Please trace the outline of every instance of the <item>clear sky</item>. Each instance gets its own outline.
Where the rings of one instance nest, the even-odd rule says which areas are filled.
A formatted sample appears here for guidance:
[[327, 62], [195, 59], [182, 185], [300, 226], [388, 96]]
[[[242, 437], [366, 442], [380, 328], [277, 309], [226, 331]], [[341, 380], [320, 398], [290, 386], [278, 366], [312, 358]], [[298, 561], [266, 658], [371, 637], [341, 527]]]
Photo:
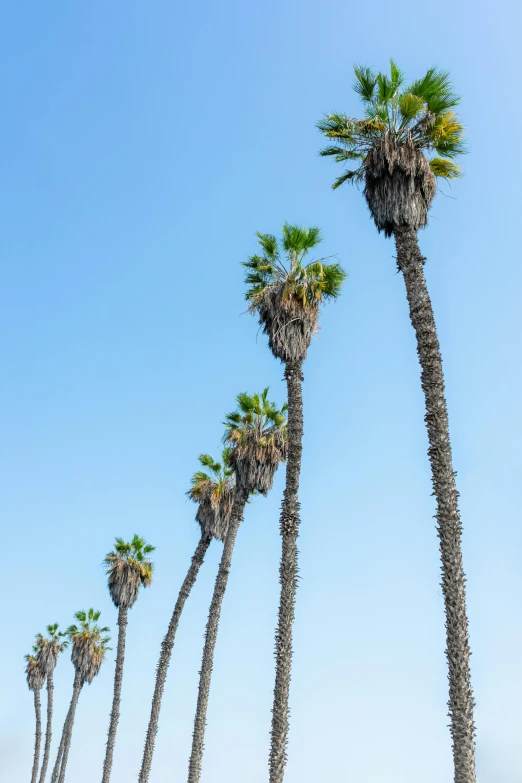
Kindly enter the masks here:
[[[357, 189], [330, 190], [337, 167], [316, 155], [322, 141], [314, 126], [324, 110], [359, 111], [350, 73], [354, 61], [384, 68], [392, 55], [414, 79], [435, 63], [454, 75], [470, 145], [462, 181], [441, 187], [421, 242], [443, 351], [454, 456], [461, 499], [476, 709], [478, 778], [481, 783], [511, 783], [522, 778], [520, 752], [522, 678], [520, 474], [521, 412], [520, 127], [520, 11], [516, 2], [373, 3], [221, 0], [174, 4], [170, 0], [4, 3], [0, 19], [2, 100], [0, 221], [0, 516], [4, 540], [1, 667], [4, 683], [0, 717], [1, 778], [16, 783], [29, 779], [34, 726], [23, 668], [34, 634], [53, 621], [68, 625], [77, 609], [95, 606], [117, 635], [101, 562], [115, 537], [140, 533], [156, 546], [156, 580], [131, 611], [121, 717], [112, 781], [137, 780], [161, 640], [198, 537], [194, 509], [183, 496], [201, 451], [219, 452], [223, 418], [239, 392], [270, 387], [273, 400], [284, 402], [282, 371], [245, 308], [241, 263], [255, 249], [255, 231], [278, 233], [284, 220], [323, 228], [325, 254], [337, 254], [350, 275], [339, 303], [326, 307], [305, 367], [305, 433], [302, 478], [302, 524], [287, 783], [350, 781], [365, 783], [438, 783], [451, 780], [443, 610], [419, 372], [402, 279], [396, 272], [393, 243], [378, 235]], [[262, 783], [266, 781], [273, 677], [273, 637], [278, 602], [279, 510], [284, 476], [281, 470], [271, 496], [253, 501], [238, 537], [216, 651], [203, 772], [204, 783]], [[182, 618], [165, 693], [152, 780], [182, 783], [186, 777], [205, 622], [221, 547], [214, 542]], [[71, 783], [101, 779], [115, 652], [79, 701], [68, 772]], [[57, 668], [55, 741], [59, 737], [72, 686], [73, 670], [68, 655]]]

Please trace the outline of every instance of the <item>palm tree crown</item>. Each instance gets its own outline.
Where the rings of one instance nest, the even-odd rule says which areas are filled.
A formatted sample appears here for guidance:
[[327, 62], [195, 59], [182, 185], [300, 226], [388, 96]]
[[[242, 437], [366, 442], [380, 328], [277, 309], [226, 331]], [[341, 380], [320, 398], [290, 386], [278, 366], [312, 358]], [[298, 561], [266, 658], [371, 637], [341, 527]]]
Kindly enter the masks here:
[[240, 393], [237, 397], [238, 409], [226, 416], [224, 441], [231, 447], [229, 461], [235, 470], [237, 483], [249, 494], [256, 492], [266, 495], [272, 485], [275, 472], [280, 462], [286, 459], [288, 447], [288, 436], [286, 416], [287, 406], [286, 402], [280, 409], [267, 398], [269, 389], [267, 388], [260, 394]]
[[45, 674], [43, 673], [38, 660], [38, 648], [35, 644], [32, 649], [32, 653], [25, 656], [25, 659], [27, 663], [25, 672], [28, 686], [30, 690], [34, 692], [38, 691], [42, 688], [45, 681]]
[[111, 649], [108, 645], [111, 637], [103, 635], [109, 632], [109, 627], [100, 628], [97, 623], [101, 613], [91, 608], [87, 611], [78, 611], [75, 615], [75, 619], [79, 622], [79, 626], [73, 624], [67, 628], [66, 633], [72, 644], [72, 651], [71, 658], [76, 670], [80, 675], [82, 684], [86, 682], [90, 684], [99, 671], [107, 651]]
[[[304, 359], [314, 330], [317, 326], [319, 307], [323, 300], [337, 298], [346, 274], [338, 263], [324, 264], [325, 259], [315, 260], [307, 264], [303, 263], [307, 254], [322, 241], [319, 228], [315, 227], [307, 229], [284, 224], [281, 243], [272, 234], [256, 233], [263, 253], [251, 256], [243, 265], [249, 270], [245, 278], [248, 287], [245, 297], [250, 303], [249, 311], [258, 313], [260, 322], [269, 338], [269, 345], [275, 356], [285, 362]], [[281, 259], [282, 250], [287, 262]]]
[[36, 647], [38, 650], [37, 659], [43, 674], [47, 676], [53, 672], [56, 666], [59, 654], [65, 650], [69, 644], [69, 640], [65, 638], [66, 634], [58, 631], [58, 624], [47, 625], [47, 636], [44, 636], [40, 633], [36, 635]]
[[108, 584], [111, 597], [116, 607], [131, 608], [137, 599], [139, 586], [149, 587], [152, 581], [154, 565], [147, 556], [156, 549], [136, 534], [131, 542], [126, 542], [121, 538], [116, 538], [114, 549], [104, 558], [104, 564], [108, 577]]
[[198, 459], [202, 467], [206, 468], [208, 472], [201, 470], [193, 474], [191, 481], [191, 486], [187, 493], [188, 497], [198, 505], [196, 520], [200, 525], [202, 534], [224, 541], [226, 534], [234, 497], [235, 479], [234, 471], [229, 462], [231, 450], [228, 446], [222, 453], [222, 462], [217, 462], [208, 454], [201, 454]]
[[405, 87], [405, 75], [392, 60], [389, 74], [375, 73], [368, 67], [357, 66], [354, 70], [356, 78], [354, 89], [363, 102], [365, 119], [355, 119], [344, 114], [334, 113], [326, 114], [318, 124], [318, 128], [326, 137], [335, 140], [335, 145], [323, 149], [320, 154], [334, 157], [336, 161], [345, 164], [355, 160], [358, 165], [339, 176], [332, 187], [337, 188], [345, 182], [365, 182], [365, 195], [377, 228], [390, 236], [396, 226], [408, 226], [417, 229], [426, 225], [428, 209], [435, 195], [437, 177], [450, 179], [460, 176], [460, 168], [452, 160], [466, 151], [464, 141], [464, 129], [453, 109], [461, 100], [454, 92], [449, 74], [432, 67], [422, 78]]

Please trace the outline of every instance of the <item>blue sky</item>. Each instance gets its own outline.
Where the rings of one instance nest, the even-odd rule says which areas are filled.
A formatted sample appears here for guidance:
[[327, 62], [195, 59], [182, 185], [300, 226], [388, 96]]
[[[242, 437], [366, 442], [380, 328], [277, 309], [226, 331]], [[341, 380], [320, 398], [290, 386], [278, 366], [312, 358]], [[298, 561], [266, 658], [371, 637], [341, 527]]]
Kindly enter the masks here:
[[[462, 181], [441, 188], [421, 243], [443, 351], [454, 456], [461, 496], [476, 709], [478, 778], [483, 783], [511, 783], [522, 776], [519, 742], [522, 687], [520, 473], [521, 411], [519, 223], [522, 164], [515, 136], [522, 120], [518, 90], [520, 9], [513, 3], [374, 3], [371, 9], [340, 1], [174, 4], [165, 0], [38, 4], [21, 1], [1, 9], [3, 174], [0, 196], [0, 517], [4, 534], [4, 643], [0, 650], [5, 685], [0, 713], [0, 753], [6, 780], [28, 779], [32, 752], [32, 701], [23, 677], [23, 656], [47, 622], [70, 623], [75, 610], [95, 605], [115, 632], [115, 617], [100, 563], [115, 537], [139, 533], [156, 545], [156, 582], [131, 611], [120, 730], [112, 780], [117, 783], [137, 780], [160, 642], [199, 533], [184, 493], [201, 451], [219, 452], [222, 420], [238, 392], [270, 387], [273, 400], [284, 401], [282, 371], [244, 307], [241, 262], [255, 249], [254, 231], [278, 232], [284, 220], [323, 228], [325, 254], [336, 253], [349, 274], [342, 299], [325, 310], [305, 368], [305, 433], [302, 484], [301, 578], [297, 607], [287, 783], [356, 780], [362, 783], [436, 783], [451, 779], [442, 601], [419, 373], [402, 280], [396, 273], [393, 244], [376, 233], [360, 193], [347, 187], [332, 193], [335, 165], [316, 156], [322, 141], [313, 125], [325, 110], [358, 111], [350, 68], [355, 61], [384, 68], [392, 55], [413, 79], [435, 63], [453, 73], [470, 144]], [[270, 497], [253, 502], [238, 537], [216, 652], [202, 780], [212, 783], [260, 783], [266, 780], [273, 673], [273, 639], [278, 599], [278, 514], [284, 477], [281, 470]], [[213, 543], [181, 622], [162, 709], [153, 781], [185, 781], [205, 622], [220, 551]], [[111, 697], [114, 652], [79, 702], [68, 776], [75, 783], [100, 778]], [[70, 696], [73, 673], [68, 656], [56, 669], [56, 741]]]

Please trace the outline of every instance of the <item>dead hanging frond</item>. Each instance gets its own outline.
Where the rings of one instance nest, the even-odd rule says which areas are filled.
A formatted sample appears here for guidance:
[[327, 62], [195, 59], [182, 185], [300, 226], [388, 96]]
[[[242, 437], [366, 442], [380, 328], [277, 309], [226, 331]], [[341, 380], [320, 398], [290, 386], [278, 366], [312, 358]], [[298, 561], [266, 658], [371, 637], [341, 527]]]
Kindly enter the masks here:
[[364, 194], [373, 218], [379, 231], [384, 231], [386, 236], [391, 236], [395, 228], [406, 226], [418, 230], [428, 223], [428, 212], [436, 192], [436, 178], [425, 155], [411, 142], [403, 142], [398, 147], [392, 135], [385, 134], [379, 143], [370, 150], [364, 162], [365, 178]]
[[277, 287], [268, 287], [250, 309], [258, 311], [259, 320], [264, 332], [268, 337], [269, 347], [276, 358], [286, 362], [305, 359], [312, 335], [316, 329], [319, 313], [319, 306], [305, 306], [299, 301], [293, 298], [284, 298], [281, 289]]
[[35, 692], [41, 689], [45, 681], [45, 677], [39, 664], [37, 656], [38, 652], [36, 647], [33, 647], [33, 654], [25, 655], [26, 667], [25, 671], [28, 688], [32, 691]]

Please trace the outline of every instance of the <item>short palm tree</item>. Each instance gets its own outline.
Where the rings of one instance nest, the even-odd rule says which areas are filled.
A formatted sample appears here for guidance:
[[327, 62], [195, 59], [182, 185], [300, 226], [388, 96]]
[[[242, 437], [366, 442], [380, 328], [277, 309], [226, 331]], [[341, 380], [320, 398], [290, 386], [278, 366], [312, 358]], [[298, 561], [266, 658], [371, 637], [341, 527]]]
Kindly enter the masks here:
[[108, 586], [113, 603], [118, 609], [118, 641], [114, 683], [113, 699], [102, 779], [102, 783], [108, 783], [110, 779], [120, 708], [128, 612], [137, 600], [140, 586], [147, 587], [151, 585], [154, 565], [148, 556], [156, 549], [136, 534], [130, 542], [126, 542], [121, 538], [116, 538], [114, 549], [105, 557], [104, 564], [108, 577]]
[[237, 396], [238, 409], [226, 416], [225, 444], [231, 449], [226, 460], [235, 471], [236, 488], [224, 543], [223, 552], [217, 575], [207, 623], [199, 685], [191, 754], [189, 764], [188, 783], [200, 783], [206, 719], [215, 647], [222, 603], [227, 584], [234, 545], [241, 520], [250, 495], [258, 493], [266, 495], [272, 486], [275, 472], [281, 461], [286, 459], [288, 443], [286, 419], [286, 403], [280, 410], [268, 400], [268, 388], [261, 394], [250, 395], [243, 393]]
[[36, 783], [37, 779], [39, 765], [41, 738], [41, 705], [40, 692], [45, 681], [45, 676], [42, 672], [37, 658], [38, 648], [34, 645], [32, 654], [25, 655], [25, 659], [27, 663], [25, 672], [29, 690], [33, 692], [35, 715], [35, 741], [31, 783]]
[[58, 630], [58, 624], [52, 624], [47, 626], [47, 636], [40, 634], [36, 635], [37, 660], [41, 671], [46, 680], [47, 698], [47, 722], [44, 752], [39, 780], [39, 783], [44, 783], [47, 771], [49, 759], [52, 736], [54, 673], [60, 653], [66, 649], [69, 643]]
[[75, 669], [75, 675], [73, 685], [73, 693], [68, 713], [64, 724], [61, 741], [51, 779], [51, 783], [63, 783], [65, 775], [76, 709], [81, 690], [85, 683], [91, 684], [94, 678], [99, 672], [107, 651], [111, 649], [108, 644], [111, 638], [105, 635], [110, 630], [106, 627], [100, 628], [97, 623], [101, 613], [91, 608], [88, 612], [79, 611], [74, 615], [79, 625], [71, 625], [65, 632], [70, 640], [72, 648], [71, 658]]
[[270, 783], [282, 783], [285, 767], [289, 717], [288, 707], [292, 657], [292, 629], [294, 618], [298, 568], [297, 540], [300, 522], [298, 493], [301, 463], [303, 423], [302, 384], [303, 379], [302, 368], [313, 333], [317, 329], [320, 307], [325, 301], [338, 298], [346, 274], [339, 264], [315, 260], [305, 265], [306, 255], [322, 241], [319, 228], [306, 229], [285, 224], [281, 243], [271, 234], [257, 234], [261, 251], [243, 264], [248, 269], [246, 298], [250, 303], [250, 310], [258, 316], [274, 356], [284, 362], [288, 393], [288, 431], [289, 445], [284, 496], [281, 513], [282, 554], [280, 568], [281, 590], [278, 623], [276, 634], [276, 673], [272, 719], [270, 759]]
[[453, 179], [461, 174], [453, 159], [464, 151], [464, 129], [453, 109], [459, 104], [448, 73], [432, 68], [420, 79], [406, 87], [403, 72], [391, 61], [390, 74], [376, 73], [365, 67], [356, 67], [355, 89], [363, 103], [365, 119], [354, 119], [343, 114], [327, 114], [318, 125], [323, 134], [335, 143], [321, 152], [342, 163], [356, 161], [355, 168], [345, 170], [333, 185], [334, 189], [345, 182], [363, 182], [366, 201], [377, 228], [395, 239], [398, 267], [404, 278], [411, 322], [415, 331], [425, 400], [430, 462], [437, 509], [436, 515], [442, 565], [442, 586], [446, 616], [446, 653], [449, 669], [449, 710], [456, 783], [475, 783], [474, 703], [470, 674], [470, 653], [465, 585], [461, 546], [462, 530], [451, 450], [441, 354], [432, 307], [424, 274], [424, 259], [419, 248], [417, 230], [427, 225], [429, 209], [436, 192], [437, 178]]
[[197, 504], [196, 520], [199, 524], [201, 535], [176, 602], [166, 635], [163, 640], [157, 669], [155, 687], [139, 779], [139, 783], [147, 783], [149, 779], [157, 732], [162, 698], [178, 625], [186, 601], [194, 584], [208, 548], [213, 538], [223, 542], [227, 530], [235, 489], [235, 478], [233, 469], [228, 463], [230, 449], [225, 448], [220, 463], [207, 454], [200, 455], [199, 460], [201, 467], [207, 469], [198, 471], [192, 476], [191, 487], [186, 495]]

